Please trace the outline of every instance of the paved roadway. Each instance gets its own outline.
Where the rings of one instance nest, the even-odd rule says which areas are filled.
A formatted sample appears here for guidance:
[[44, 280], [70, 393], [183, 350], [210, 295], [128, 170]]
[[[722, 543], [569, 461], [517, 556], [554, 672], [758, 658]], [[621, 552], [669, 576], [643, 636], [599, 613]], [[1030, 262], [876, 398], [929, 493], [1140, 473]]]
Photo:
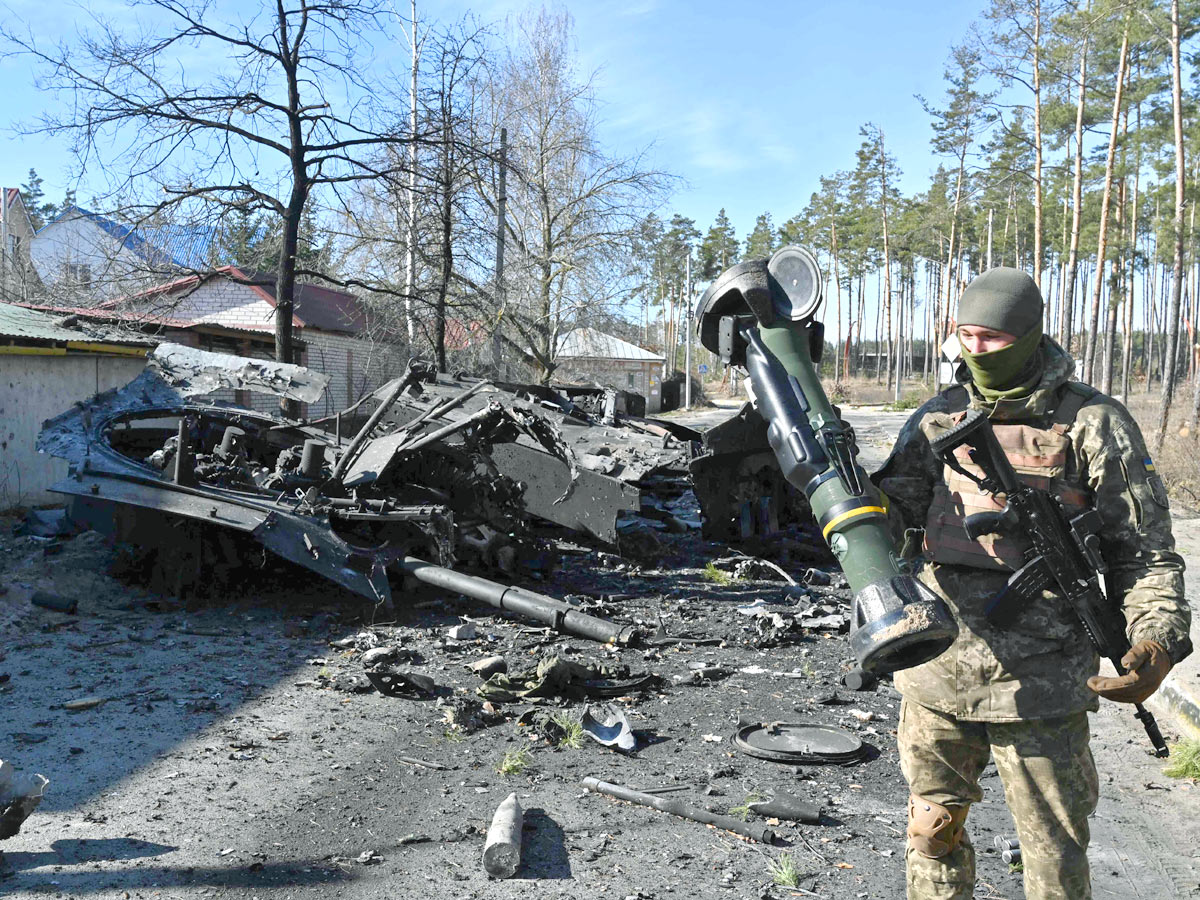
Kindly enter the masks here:
[[[1093, 749], [1101, 775], [1101, 799], [1092, 824], [1091, 852], [1095, 898], [1179, 898], [1200, 896], [1200, 845], [1196, 841], [1200, 810], [1200, 785], [1163, 776], [1163, 764], [1148, 753], [1146, 739], [1130, 708], [1106, 702], [1092, 718]], [[1161, 692], [1150, 702], [1169, 741], [1181, 736], [1200, 736], [1200, 653], [1196, 653], [1173, 672]], [[882, 464], [909, 413], [888, 411], [881, 407], [845, 408], [842, 415], [856, 430], [863, 467], [872, 472]], [[1179, 550], [1193, 567], [1186, 580], [1187, 595], [1195, 610], [1200, 603], [1200, 518], [1175, 518], [1175, 531]], [[989, 765], [983, 780], [985, 798], [972, 813], [972, 821], [990, 823], [998, 832], [1013, 833], [994, 766]], [[670, 414], [702, 430], [726, 419], [740, 404], [722, 400], [722, 407]], [[1200, 615], [1193, 620], [1193, 643], [1200, 647]], [[979, 896], [1000, 898], [999, 892]]]

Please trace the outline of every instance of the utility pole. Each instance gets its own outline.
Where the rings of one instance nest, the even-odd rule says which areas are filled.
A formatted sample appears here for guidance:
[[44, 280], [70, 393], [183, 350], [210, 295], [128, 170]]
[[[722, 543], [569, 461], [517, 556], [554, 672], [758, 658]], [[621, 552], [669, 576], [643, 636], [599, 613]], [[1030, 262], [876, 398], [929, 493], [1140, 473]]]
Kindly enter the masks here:
[[507, 129], [503, 126], [500, 131], [499, 170], [497, 208], [497, 225], [495, 271], [495, 293], [497, 310], [493, 328], [492, 341], [493, 359], [497, 379], [503, 380], [505, 376], [502, 349], [501, 331], [505, 309], [504, 267], [506, 218], [506, 149]]
[[989, 207], [988, 214], [987, 256], [987, 270], [993, 268], [993, 257], [992, 253], [993, 243], [993, 216], [994, 210]]
[[408, 191], [406, 268], [405, 279], [405, 303], [407, 334], [410, 348], [415, 339], [414, 309], [415, 273], [416, 210], [417, 128], [417, 89], [419, 58], [419, 49], [417, 39], [417, 19], [416, 0], [411, 0], [411, 47], [412, 51], [410, 91], [410, 134], [412, 138], [409, 149], [409, 163], [410, 167]]
[[691, 255], [689, 245], [685, 268], [685, 327], [687, 332], [685, 350], [685, 409], [691, 409], [691, 376], [692, 320], [693, 316], [692, 305], [692, 295], [690, 265]]

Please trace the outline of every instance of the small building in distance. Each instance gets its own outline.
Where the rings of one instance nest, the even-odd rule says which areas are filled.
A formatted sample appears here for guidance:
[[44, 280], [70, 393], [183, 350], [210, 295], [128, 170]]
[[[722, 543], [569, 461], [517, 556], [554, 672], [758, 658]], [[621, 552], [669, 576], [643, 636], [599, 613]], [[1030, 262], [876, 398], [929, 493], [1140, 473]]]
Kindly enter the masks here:
[[664, 357], [624, 340], [588, 327], [578, 327], [560, 337], [556, 360], [558, 367], [555, 373], [557, 379], [593, 381], [608, 387], [640, 393], [646, 398], [646, 413], [653, 414], [661, 411], [662, 398], [661, 387]]
[[40, 282], [30, 256], [34, 230], [19, 188], [0, 188], [0, 289], [0, 301], [19, 302], [27, 300]]
[[0, 510], [43, 504], [61, 504], [62, 496], [49, 493], [47, 487], [67, 476], [67, 464], [62, 460], [38, 453], [34, 446], [43, 422], [96, 393], [126, 385], [144, 369], [146, 355], [158, 341], [153, 338], [99, 324], [59, 311], [43, 311], [0, 302]]

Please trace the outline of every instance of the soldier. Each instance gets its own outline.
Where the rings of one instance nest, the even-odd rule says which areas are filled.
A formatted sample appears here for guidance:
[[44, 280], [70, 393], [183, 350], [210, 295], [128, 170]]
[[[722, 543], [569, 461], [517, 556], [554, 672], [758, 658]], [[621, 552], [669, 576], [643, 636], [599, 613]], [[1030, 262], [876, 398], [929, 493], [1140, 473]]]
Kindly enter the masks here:
[[[1073, 379], [1074, 360], [1042, 331], [1043, 299], [1031, 277], [1013, 268], [996, 268], [979, 275], [963, 292], [957, 318], [963, 357], [956, 384], [931, 399], [908, 419], [887, 462], [873, 478], [889, 499], [893, 525], [904, 529], [906, 554], [924, 559], [919, 577], [945, 600], [961, 628], [954, 645], [933, 661], [896, 673], [895, 682], [903, 696], [898, 733], [901, 766], [911, 791], [906, 859], [909, 900], [971, 898], [975, 879], [975, 853], [964, 827], [970, 805], [982, 798], [979, 779], [990, 752], [995, 761], [1021, 845], [1027, 898], [1085, 900], [1091, 896], [1087, 858], [1088, 820], [1098, 800], [1097, 772], [1089, 747], [1088, 712], [1098, 710], [1098, 698], [1139, 703], [1155, 691], [1172, 666], [1190, 653], [1190, 616], [1183, 592], [1183, 562], [1174, 550], [1167, 496], [1136, 423], [1120, 403]], [[1101, 548], [1108, 567], [1107, 594], [1123, 611], [1132, 648], [1123, 661], [1130, 673], [1120, 678], [1098, 676], [1099, 658], [1065, 600], [1049, 592], [1004, 628], [990, 623], [983, 611], [1021, 561], [1028, 544], [1015, 534], [992, 534], [973, 541], [962, 527], [963, 516], [993, 503], [974, 483], [938, 463], [929, 444], [967, 407], [986, 410], [1002, 448], [1024, 481], [1055, 493], [1068, 508], [1094, 506], [1102, 517]]]

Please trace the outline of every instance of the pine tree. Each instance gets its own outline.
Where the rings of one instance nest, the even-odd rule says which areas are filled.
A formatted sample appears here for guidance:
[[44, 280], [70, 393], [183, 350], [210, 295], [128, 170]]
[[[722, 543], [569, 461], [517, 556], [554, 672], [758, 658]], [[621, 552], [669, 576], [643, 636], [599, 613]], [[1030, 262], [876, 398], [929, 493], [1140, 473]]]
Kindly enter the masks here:
[[711, 280], [736, 262], [739, 246], [734, 227], [726, 215], [726, 210], [722, 207], [699, 247], [699, 273], [702, 278]]
[[778, 243], [770, 212], [764, 212], [757, 217], [754, 228], [748, 236], [745, 243], [744, 260], [768, 257], [775, 250]]

